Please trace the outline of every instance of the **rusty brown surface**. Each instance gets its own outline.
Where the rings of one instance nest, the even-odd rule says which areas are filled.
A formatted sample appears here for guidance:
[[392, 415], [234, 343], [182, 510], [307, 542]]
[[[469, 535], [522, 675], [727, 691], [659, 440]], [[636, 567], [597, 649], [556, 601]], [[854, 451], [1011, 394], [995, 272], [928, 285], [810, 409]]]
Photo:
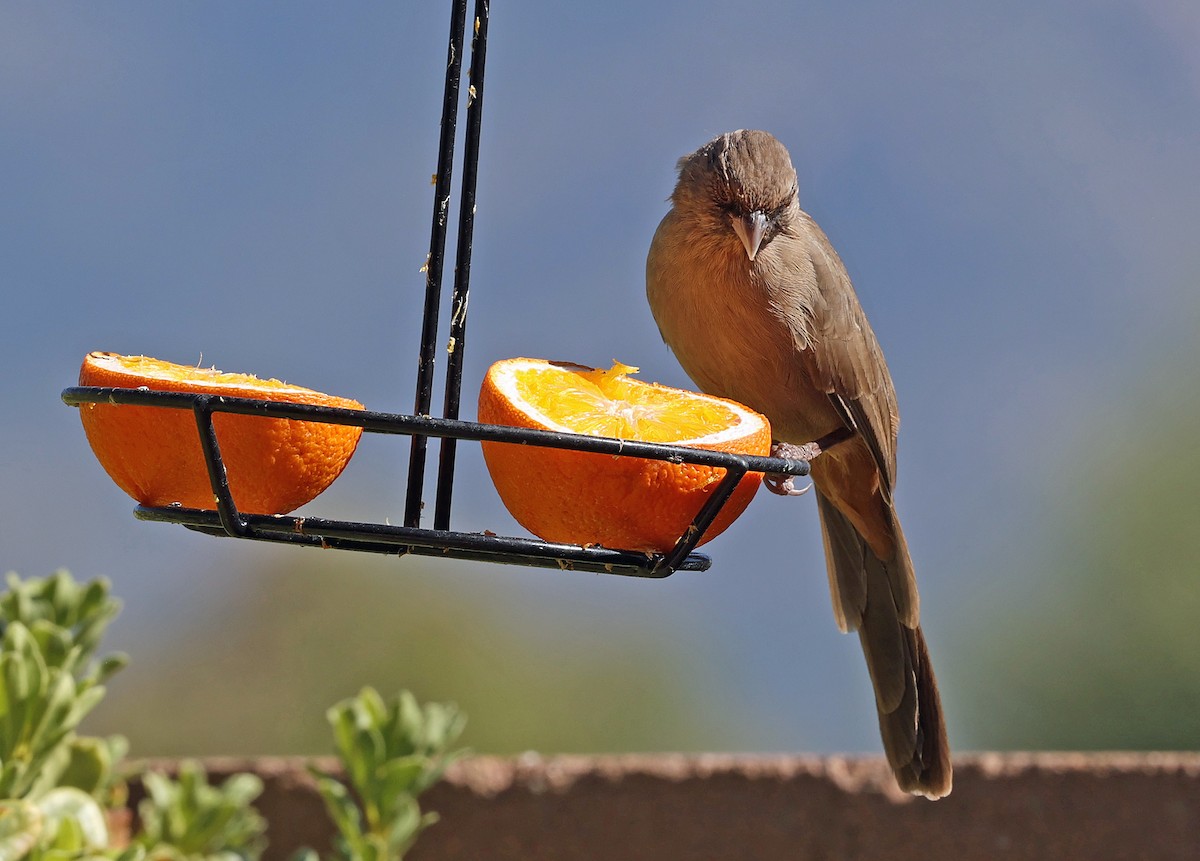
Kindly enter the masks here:
[[[1200, 753], [1124, 754], [987, 754], [958, 757], [953, 795], [936, 803], [895, 793], [882, 761], [868, 759], [703, 755], [478, 757], [456, 764], [443, 782], [422, 797], [423, 807], [440, 813], [441, 821], [423, 834], [408, 858], [412, 861], [475, 859], [538, 861], [706, 859], [954, 859], [1051, 859], [1193, 861], [1200, 858]], [[271, 823], [269, 861], [286, 858], [300, 845], [327, 850], [331, 833], [320, 801], [299, 759], [218, 760], [204, 761], [214, 779], [236, 770], [255, 770], [267, 783], [258, 807]]]

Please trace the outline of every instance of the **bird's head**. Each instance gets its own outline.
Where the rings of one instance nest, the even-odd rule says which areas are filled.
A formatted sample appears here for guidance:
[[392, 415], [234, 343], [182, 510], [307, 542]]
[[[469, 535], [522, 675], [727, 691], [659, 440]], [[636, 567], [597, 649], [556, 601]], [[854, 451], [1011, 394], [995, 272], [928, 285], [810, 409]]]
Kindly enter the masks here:
[[798, 213], [798, 193], [797, 176], [786, 148], [772, 135], [764, 131], [739, 130], [721, 135], [678, 161], [679, 179], [672, 197], [676, 210], [697, 219], [709, 232], [738, 237], [750, 261], [779, 233], [787, 228]]

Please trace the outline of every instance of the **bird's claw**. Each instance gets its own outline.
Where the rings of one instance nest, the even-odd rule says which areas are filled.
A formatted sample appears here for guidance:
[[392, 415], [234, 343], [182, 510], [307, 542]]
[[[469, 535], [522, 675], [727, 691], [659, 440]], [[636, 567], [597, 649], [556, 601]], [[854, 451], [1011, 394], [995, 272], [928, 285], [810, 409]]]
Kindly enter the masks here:
[[772, 493], [783, 496], [800, 496], [805, 494], [812, 488], [811, 484], [799, 489], [795, 487], [795, 476], [782, 473], [768, 473], [763, 475], [762, 481], [765, 487]]
[[[772, 457], [795, 460], [811, 461], [821, 453], [821, 448], [815, 443], [808, 443], [804, 445], [796, 445], [784, 442], [773, 442], [770, 453]], [[762, 480], [765, 487], [773, 493], [783, 496], [800, 496], [805, 494], [812, 488], [811, 484], [799, 489], [795, 487], [795, 476], [783, 473], [769, 473], [764, 475]]]

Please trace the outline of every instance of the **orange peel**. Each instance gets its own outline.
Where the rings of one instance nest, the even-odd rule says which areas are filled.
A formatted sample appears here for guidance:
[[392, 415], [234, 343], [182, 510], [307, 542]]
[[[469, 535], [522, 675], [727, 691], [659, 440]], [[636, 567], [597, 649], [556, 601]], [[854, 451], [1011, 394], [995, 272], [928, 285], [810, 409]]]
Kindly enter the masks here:
[[[241, 512], [276, 515], [294, 510], [319, 495], [341, 474], [354, 452], [363, 429], [335, 424], [216, 412], [213, 421], [233, 500]], [[113, 481], [140, 504], [157, 507], [177, 504], [190, 508], [213, 509], [215, 502], [194, 417], [190, 410], [104, 403], [83, 403], [79, 407], [83, 427], [95, 456]], [[269, 379], [177, 364], [147, 357], [93, 351], [84, 359], [79, 376], [79, 385], [209, 394], [362, 410], [362, 403]]]

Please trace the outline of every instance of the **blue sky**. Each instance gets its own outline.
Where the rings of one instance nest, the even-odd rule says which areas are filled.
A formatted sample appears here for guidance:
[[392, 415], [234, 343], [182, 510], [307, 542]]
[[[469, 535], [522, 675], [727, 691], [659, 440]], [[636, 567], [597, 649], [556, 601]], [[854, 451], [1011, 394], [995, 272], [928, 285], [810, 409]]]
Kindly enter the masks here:
[[[1011, 588], [988, 580], [998, 559], [1013, 559], [1012, 588], [1028, 588], [1063, 479], [1132, 390], [1170, 385], [1164, 367], [1196, 331], [1200, 165], [1200, 10], [1191, 0], [1018, 2], [987, 8], [951, 3], [529, 3], [494, 3], [487, 80], [464, 403], [469, 407], [489, 362], [514, 355], [640, 365], [645, 379], [688, 385], [656, 331], [643, 297], [644, 256], [673, 184], [675, 159], [726, 129], [768, 128], [789, 147], [800, 176], [801, 200], [839, 247], [887, 355], [902, 407], [899, 504], [918, 567], [926, 626], [954, 714], [955, 655], [981, 594]], [[131, 505], [92, 461], [76, 417], [57, 400], [87, 351], [102, 348], [279, 377], [397, 412], [411, 409], [448, 10], [435, 3], [15, 3], [0, 5], [0, 274], [4, 292], [0, 440], [0, 566], [34, 575], [64, 564], [81, 576], [112, 575], [129, 608], [115, 635], [128, 643], [169, 636], [170, 619], [197, 611], [256, 564], [292, 550], [218, 542], [130, 518]], [[833, 627], [813, 503], [762, 496], [729, 533], [710, 545], [714, 571], [655, 584], [609, 581], [565, 584], [543, 571], [507, 571], [515, 596], [565, 617], [618, 615], [634, 604], [642, 624], [678, 638], [712, 667], [712, 690], [768, 712], [773, 726], [746, 743], [765, 748], [875, 749], [868, 690], [856, 644]], [[310, 511], [329, 515], [399, 520], [407, 445], [369, 438], [345, 475]], [[454, 526], [520, 534], [493, 494], [476, 450], [464, 447]]]

